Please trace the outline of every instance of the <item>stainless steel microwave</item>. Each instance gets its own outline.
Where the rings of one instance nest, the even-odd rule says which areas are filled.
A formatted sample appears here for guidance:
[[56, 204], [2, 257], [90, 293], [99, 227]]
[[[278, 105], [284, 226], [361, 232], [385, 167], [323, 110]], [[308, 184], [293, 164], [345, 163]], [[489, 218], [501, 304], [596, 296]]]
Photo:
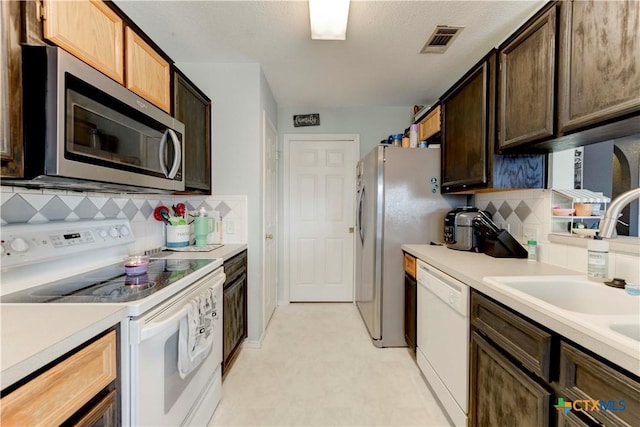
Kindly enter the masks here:
[[23, 108], [25, 167], [25, 180], [13, 184], [29, 186], [67, 188], [88, 190], [149, 192], [184, 191], [184, 125], [166, 113], [98, 71], [58, 47], [23, 46]]

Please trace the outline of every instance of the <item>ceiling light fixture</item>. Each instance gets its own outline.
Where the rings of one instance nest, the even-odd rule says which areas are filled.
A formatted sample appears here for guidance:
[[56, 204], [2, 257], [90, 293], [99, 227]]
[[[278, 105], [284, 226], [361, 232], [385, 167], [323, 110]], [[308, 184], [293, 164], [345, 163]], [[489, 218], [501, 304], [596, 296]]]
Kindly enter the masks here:
[[310, 23], [312, 39], [321, 40], [346, 40], [346, 30], [349, 12], [350, 0], [309, 0]]

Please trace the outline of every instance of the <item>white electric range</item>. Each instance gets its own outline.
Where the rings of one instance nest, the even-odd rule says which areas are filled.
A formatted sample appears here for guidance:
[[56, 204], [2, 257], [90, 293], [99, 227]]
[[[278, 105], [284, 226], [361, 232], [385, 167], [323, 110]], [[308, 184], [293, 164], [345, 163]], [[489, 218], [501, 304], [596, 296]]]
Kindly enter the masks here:
[[[206, 425], [213, 414], [221, 395], [222, 331], [222, 289], [225, 277], [221, 259], [212, 259], [152, 258], [145, 274], [125, 275], [124, 259], [135, 239], [128, 220], [103, 220], [10, 225], [0, 227], [2, 250], [2, 286], [0, 290], [0, 301], [3, 306], [24, 304], [113, 305], [124, 308], [127, 316], [120, 324], [120, 388], [123, 425]], [[193, 308], [206, 301], [211, 303], [206, 316], [199, 317], [202, 337], [197, 354], [186, 351], [189, 322], [195, 318]]]

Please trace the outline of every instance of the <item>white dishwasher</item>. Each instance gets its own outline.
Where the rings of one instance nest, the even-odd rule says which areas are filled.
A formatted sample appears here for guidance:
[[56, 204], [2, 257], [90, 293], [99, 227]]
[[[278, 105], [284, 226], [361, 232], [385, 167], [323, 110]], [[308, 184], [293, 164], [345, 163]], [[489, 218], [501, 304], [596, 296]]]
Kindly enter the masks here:
[[466, 426], [468, 409], [469, 347], [469, 287], [461, 282], [423, 262], [418, 259], [417, 278], [417, 362], [426, 379], [450, 418], [456, 426]]

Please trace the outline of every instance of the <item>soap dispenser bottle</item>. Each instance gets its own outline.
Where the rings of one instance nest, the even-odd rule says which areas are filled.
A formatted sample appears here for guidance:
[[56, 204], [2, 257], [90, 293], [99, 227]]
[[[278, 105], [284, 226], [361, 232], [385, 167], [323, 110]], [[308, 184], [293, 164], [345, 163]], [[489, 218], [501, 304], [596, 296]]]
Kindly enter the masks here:
[[588, 253], [588, 270], [587, 274], [589, 280], [604, 282], [608, 279], [608, 259], [609, 243], [597, 235], [594, 239], [590, 240], [587, 245]]

